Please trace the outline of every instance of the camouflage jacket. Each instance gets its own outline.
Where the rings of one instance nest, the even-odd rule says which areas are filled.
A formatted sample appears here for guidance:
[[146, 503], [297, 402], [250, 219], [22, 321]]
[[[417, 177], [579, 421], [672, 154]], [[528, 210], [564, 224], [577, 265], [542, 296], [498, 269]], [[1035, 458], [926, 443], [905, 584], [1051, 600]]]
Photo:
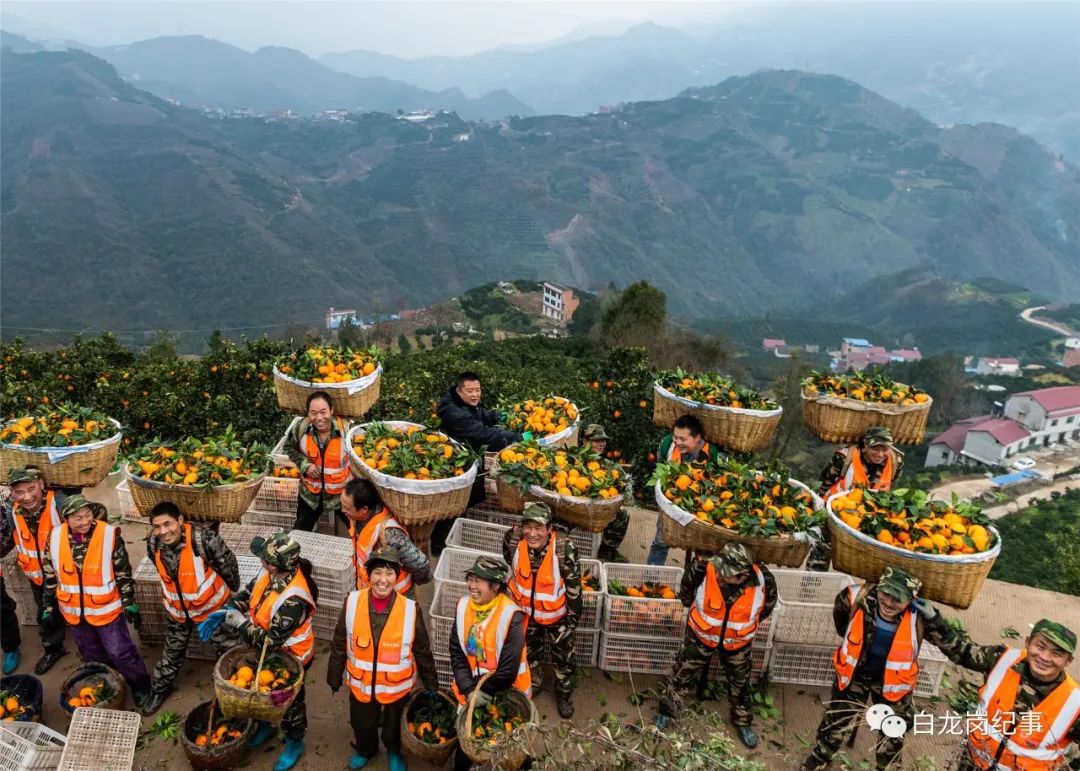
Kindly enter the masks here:
[[[135, 583], [133, 579], [129, 556], [118, 527], [112, 557], [112, 563], [116, 582], [124, 607], [136, 605]], [[43, 607], [53, 607], [55, 603], [57, 580], [51, 557], [49, 545], [47, 545], [43, 562]], [[69, 541], [71, 545], [72, 555], [77, 568], [81, 572], [82, 566], [94, 530], [90, 530], [81, 541], [77, 541], [69, 531]], [[105, 507], [92, 502], [91, 507], [99, 507], [103, 512]], [[106, 523], [95, 521], [93, 527], [100, 527]], [[100, 515], [99, 511], [95, 510], [95, 516]]]
[[[698, 588], [705, 580], [708, 562], [706, 559], [697, 558], [691, 561], [689, 569], [685, 571], [680, 588], [679, 597], [684, 606], [688, 607], [693, 603]], [[775, 606], [778, 599], [778, 592], [774, 576], [763, 563], [757, 563], [758, 568], [762, 571], [765, 591], [765, 603], [762, 610], [761, 620], [769, 617]], [[748, 586], [752, 586], [756, 581], [752, 574], [746, 581], [738, 585], [730, 586], [721, 583], [721, 588], [725, 602], [729, 606], [744, 590]]]
[[[312, 508], [317, 508], [321, 499], [324, 510], [335, 511], [340, 507], [340, 497], [336, 495], [325, 495], [321, 493], [311, 493], [303, 482], [303, 472], [313, 464], [300, 449], [300, 440], [304, 434], [312, 434], [318, 445], [318, 436], [315, 430], [307, 419], [300, 419], [290, 428], [284, 446], [285, 452], [301, 472], [301, 482], [299, 486], [299, 497]], [[336, 419], [332, 422], [330, 437], [340, 436], [344, 443], [346, 435], [338, 432]], [[344, 432], [348, 432], [350, 425], [349, 420], [344, 420]]]
[[[567, 615], [564, 622], [569, 628], [577, 628], [583, 605], [580, 564], [575, 544], [561, 529], [556, 528], [557, 538], [555, 543], [562, 543], [563, 551], [558, 560], [560, 573], [566, 594], [567, 606]], [[512, 566], [515, 553], [522, 538], [520, 526], [516, 525], [505, 533], [502, 547], [503, 555], [508, 565]], [[535, 571], [539, 566], [547, 553], [547, 544], [543, 548], [536, 550], [529, 548], [530, 568]], [[530, 608], [522, 608], [531, 619]]]
[[[216, 529], [193, 527], [194, 550], [197, 556], [202, 557], [213, 571], [221, 577], [233, 592], [240, 590], [240, 575], [236, 556], [221, 538]], [[180, 538], [176, 544], [170, 546], [162, 543], [160, 539], [152, 535], [147, 538], [147, 555], [153, 562], [156, 554], [160, 552], [162, 562], [168, 575], [175, 581], [178, 575], [180, 558], [185, 545], [185, 531], [181, 530]]]
[[[15, 546], [15, 508], [17, 504], [9, 497], [0, 502], [0, 558], [6, 557]], [[43, 497], [41, 506], [37, 512], [29, 513], [20, 507], [20, 511], [31, 531], [36, 532], [40, 516], [44, 513], [45, 501]], [[57, 507], [61, 506], [66, 496], [61, 491], [54, 491]]]
[[[821, 476], [821, 482], [818, 493], [824, 495], [834, 484], [843, 479], [847, 469], [848, 463], [847, 447], [835, 452], [829, 464], [824, 470]], [[904, 467], [903, 452], [893, 451], [894, 468], [893, 473], [893, 487], [901, 477]], [[863, 462], [871, 485], [876, 483], [885, 465], [870, 464], [864, 457]]]
[[427, 584], [431, 579], [431, 568], [430, 561], [426, 554], [415, 545], [404, 531], [397, 527], [383, 528], [382, 535], [386, 546], [395, 549], [399, 556], [401, 567], [410, 574], [415, 585]]
[[[249, 617], [236, 631], [237, 635], [254, 648], [260, 649], [268, 635], [270, 639], [269, 648], [273, 650], [282, 647], [285, 642], [304, 621], [310, 615], [315, 613], [308, 603], [296, 597], [291, 597], [285, 600], [271, 620], [269, 631], [265, 631], [250, 620], [249, 607], [249, 600], [258, 576], [244, 588], [233, 594], [230, 604]], [[295, 574], [290, 573], [271, 579], [266, 592], [283, 592]]]

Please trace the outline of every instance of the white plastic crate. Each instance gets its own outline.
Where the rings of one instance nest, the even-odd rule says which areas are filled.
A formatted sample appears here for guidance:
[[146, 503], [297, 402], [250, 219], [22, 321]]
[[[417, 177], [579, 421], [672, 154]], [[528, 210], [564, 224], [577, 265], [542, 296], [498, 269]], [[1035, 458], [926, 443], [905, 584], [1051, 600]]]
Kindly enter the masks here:
[[67, 738], [67, 742], [58, 767], [60, 771], [101, 771], [105, 769], [112, 771], [130, 771], [133, 765], [135, 749], [141, 724], [141, 716], [134, 712], [93, 708], [80, 708], [73, 712]]
[[[592, 668], [598, 663], [601, 630], [585, 630], [580, 628], [575, 631], [574, 642], [574, 660], [577, 667]], [[542, 661], [547, 664], [551, 662], [550, 646], [545, 646]]]
[[666, 675], [670, 674], [676, 657], [683, 644], [683, 638], [651, 637], [611, 634], [604, 632], [600, 634], [600, 647], [597, 665], [601, 670], [619, 672], [631, 672], [643, 674]]
[[[473, 521], [484, 522], [505, 527], [511, 527], [521, 522], [521, 515], [508, 513], [484, 505], [467, 509], [462, 518]], [[602, 539], [602, 533], [595, 533], [576, 528], [572, 528], [566, 533], [574, 543], [580, 557], [596, 558]], [[501, 552], [501, 540], [496, 551]]]
[[[688, 611], [678, 599], [641, 598], [615, 595], [605, 592], [603, 614], [604, 630], [610, 634], [622, 636], [655, 637], [682, 639], [684, 633]], [[655, 583], [669, 588], [678, 593], [683, 572], [681, 568], [626, 564], [604, 563], [602, 567], [602, 585], [606, 591], [610, 581], [615, 580], [626, 586], [636, 586], [646, 582]]]
[[130, 491], [129, 479], [125, 478], [115, 487], [121, 512], [121, 520], [147, 523], [147, 518], [143, 517], [135, 505], [133, 497]]
[[[772, 646], [764, 643], [760, 644], [756, 639], [751, 648], [751, 678], [756, 681], [768, 668], [772, 651]], [[724, 680], [725, 676], [720, 656], [715, 654], [710, 660], [709, 678]]]
[[300, 478], [270, 476], [269, 474], [262, 483], [254, 500], [248, 511], [286, 514], [291, 514], [295, 518], [301, 482]]
[[433, 577], [435, 581], [444, 581], [465, 582], [466, 573], [473, 565], [479, 556], [491, 556], [503, 561], [501, 555], [493, 552], [484, 552], [454, 547], [446, 547], [441, 554], [438, 562], [435, 567]]
[[447, 546], [484, 552], [502, 554], [503, 539], [510, 526], [491, 522], [485, 522], [459, 517], [454, 522], [448, 534], [446, 541]]
[[833, 603], [786, 602], [780, 599], [773, 610], [774, 625], [773, 638], [779, 642], [818, 645], [839, 644], [839, 637], [836, 633], [833, 621]]
[[289, 535], [301, 546], [301, 556], [311, 561], [314, 567], [313, 576], [319, 588], [320, 602], [334, 602], [340, 608], [349, 592], [355, 589], [354, 548], [351, 539], [298, 530], [292, 530]]
[[218, 533], [223, 541], [238, 557], [242, 555], [251, 556], [250, 547], [251, 540], [256, 537], [265, 538], [281, 530], [273, 526], [258, 524], [252, 524], [246, 520], [242, 523], [221, 523], [218, 528]]
[[580, 562], [580, 570], [582, 575], [588, 572], [597, 577], [600, 582], [600, 591], [592, 592], [582, 590], [582, 611], [578, 626], [578, 630], [595, 630], [600, 628], [603, 612], [604, 600], [606, 593], [602, 565], [597, 559], [583, 558]]
[[841, 590], [857, 582], [846, 573], [813, 571], [779, 568], [770, 568], [775, 579], [779, 598], [787, 603], [822, 603], [832, 607], [836, 596]]
[[34, 722], [9, 721], [0, 723], [0, 771], [43, 771], [47, 769], [55, 769], [58, 765], [66, 744], [66, 737], [44, 725]]
[[438, 679], [440, 687], [449, 691], [453, 680], [452, 666], [448, 655], [442, 656], [436, 654], [434, 657], [435, 664], [438, 675]]
[[[832, 659], [837, 646], [816, 646], [774, 642], [770, 662], [770, 681], [811, 686], [830, 687], [836, 678]], [[937, 695], [947, 659], [935, 646], [924, 642], [920, 651], [919, 662], [919, 676], [914, 695], [920, 697], [929, 697]]]
[[441, 581], [436, 583], [427, 620], [432, 650], [438, 654], [448, 655], [449, 647], [449, 637], [454, 621], [458, 600], [466, 595], [467, 589], [465, 582], [451, 581]]

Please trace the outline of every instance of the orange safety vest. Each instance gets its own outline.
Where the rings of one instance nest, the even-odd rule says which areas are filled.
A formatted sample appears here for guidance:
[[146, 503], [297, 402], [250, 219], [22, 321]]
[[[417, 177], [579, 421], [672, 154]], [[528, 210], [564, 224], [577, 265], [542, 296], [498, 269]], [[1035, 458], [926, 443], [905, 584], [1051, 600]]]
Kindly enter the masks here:
[[346, 601], [346, 627], [349, 631], [347, 654], [346, 679], [352, 693], [359, 702], [371, 702], [372, 694], [379, 704], [390, 704], [408, 696], [415, 684], [417, 670], [412, 648], [415, 637], [417, 618], [417, 603], [399, 594], [395, 599], [376, 646], [372, 646], [373, 638], [369, 610], [369, 589], [350, 591]]
[[14, 505], [13, 512], [15, 525], [14, 538], [18, 565], [29, 580], [40, 587], [43, 583], [42, 556], [49, 541], [51, 531], [63, 524], [59, 516], [53, 491], [46, 491], [36, 535], [31, 530], [25, 518], [21, 505]]
[[[919, 641], [915, 616], [909, 607], [902, 614], [886, 660], [882, 689], [883, 697], [895, 703], [913, 691], [918, 680], [918, 663]], [[864, 610], [857, 605], [858, 589], [854, 586], [848, 586], [852, 614], [844, 638], [834, 654], [834, 664], [839, 690], [845, 690], [852, 680], [863, 649], [864, 639]]]
[[878, 479], [873, 485], [869, 485], [869, 477], [860, 453], [857, 447], [852, 446], [844, 449], [848, 462], [843, 477], [833, 484], [826, 493], [826, 497], [844, 491], [852, 489], [857, 486], [868, 487], [873, 490], [890, 490], [892, 487], [894, 471], [894, 452], [890, 449], [886, 462]]
[[321, 469], [321, 478], [314, 480], [302, 474], [303, 483], [309, 492], [316, 494], [324, 492], [328, 495], [339, 495], [343, 492], [345, 484], [350, 476], [350, 468], [348, 460], [345, 437], [345, 424], [341, 418], [334, 418], [334, 425], [337, 429], [337, 435], [332, 435], [321, 453], [316, 439], [310, 429], [301, 436], [299, 443], [299, 449], [313, 465]]
[[702, 642], [713, 649], [722, 644], [725, 651], [738, 650], [750, 643], [754, 637], [766, 599], [764, 575], [756, 563], [752, 567], [757, 583], [746, 587], [731, 606], [727, 607], [714, 565], [710, 561], [707, 566], [705, 579], [697, 590], [696, 597], [689, 614], [688, 625]]
[[295, 656], [305, 665], [313, 659], [315, 639], [312, 623], [312, 617], [317, 607], [302, 571], [298, 568], [289, 584], [283, 592], [266, 591], [270, 581], [270, 574], [264, 570], [256, 581], [249, 599], [249, 617], [255, 625], [268, 632], [273, 618], [284, 601], [292, 597], [299, 597], [310, 605], [312, 611], [281, 647], [285, 650]]
[[529, 614], [529, 619], [541, 625], [553, 625], [562, 620], [568, 613], [565, 587], [561, 575], [557, 553], [556, 536], [554, 532], [550, 536], [546, 552], [534, 576], [531, 568], [526, 540], [522, 538], [514, 555], [508, 589], [514, 602]]
[[201, 556], [196, 555], [193, 543], [193, 527], [185, 522], [184, 527], [185, 544], [181, 553], [178, 572], [179, 587], [168, 573], [162, 560], [160, 548], [154, 555], [154, 560], [161, 579], [163, 604], [167, 613], [178, 622], [201, 622], [211, 613], [223, 607], [231, 596], [230, 590], [222, 577], [206, 564]]
[[[673, 439], [669, 448], [668, 459], [669, 463], [679, 463], [682, 459], [681, 451], [677, 449]], [[698, 463], [710, 460], [711, 448], [708, 442], [705, 442], [697, 455], [697, 460], [692, 462]]]
[[[469, 597], [463, 597], [459, 600], [456, 612], [457, 640], [468, 661], [471, 670], [476, 678], [497, 669], [501, 651], [515, 613], [523, 611], [506, 594], [499, 594], [496, 599], [496, 604], [482, 624], [481, 635], [484, 655], [483, 660], [469, 653], [467, 646], [468, 636], [476, 617]], [[527, 659], [526, 646], [523, 645], [517, 675], [512, 686], [531, 698], [531, 677]], [[459, 690], [456, 682], [452, 682], [452, 691], [460, 704], [466, 704], [466, 698]]]
[[[357, 589], [365, 589], [370, 585], [368, 573], [364, 566], [369, 556], [382, 542], [382, 536], [385, 529], [392, 528], [400, 529], [408, 536], [407, 530], [388, 509], [384, 508], [365, 523], [358, 536], [355, 533], [355, 522], [350, 522], [349, 533], [354, 545], [354, 564]], [[394, 588], [400, 594], [406, 594], [413, 586], [412, 575], [402, 567], [398, 573], [398, 578]]]
[[70, 528], [66, 522], [52, 530], [50, 537], [50, 554], [57, 581], [56, 596], [59, 609], [67, 624], [75, 626], [82, 620], [93, 626], [105, 626], [120, 617], [122, 610], [122, 598], [115, 578], [112, 558], [118, 532], [118, 528], [99, 521], [94, 523], [81, 570], [76, 566], [69, 537]]
[[[1026, 658], [1026, 650], [1008, 648], [1001, 655], [979, 690], [978, 720], [967, 720], [969, 756], [979, 769], [1015, 769], [1019, 771], [1048, 771], [1065, 768], [1070, 728], [1080, 717], [1080, 686], [1066, 673], [1062, 682], [1030, 711], [1039, 717], [1037, 731], [1026, 731], [1024, 721], [1014, 720], [1013, 707], [1022, 676], [1013, 667]], [[1012, 726], [1012, 735], [1005, 734]]]

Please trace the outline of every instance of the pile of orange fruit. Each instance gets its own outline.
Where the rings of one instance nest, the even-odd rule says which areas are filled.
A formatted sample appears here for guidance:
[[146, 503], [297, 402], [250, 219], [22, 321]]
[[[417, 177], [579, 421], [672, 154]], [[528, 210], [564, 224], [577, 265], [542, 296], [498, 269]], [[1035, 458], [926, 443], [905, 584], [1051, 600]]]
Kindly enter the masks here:
[[414, 425], [398, 428], [386, 423], [371, 423], [353, 435], [353, 449], [361, 461], [368, 467], [389, 475], [412, 480], [434, 480], [463, 475], [476, 461], [476, 455], [463, 446], [454, 443], [446, 434]]
[[411, 703], [407, 719], [407, 730], [427, 745], [438, 745], [453, 741], [456, 737], [456, 723], [457, 711], [455, 705], [446, 699], [436, 696], [419, 696]]
[[589, 592], [598, 592], [601, 590], [599, 577], [595, 575], [590, 571], [586, 571], [581, 578], [582, 590]]
[[4, 721], [19, 721], [29, 708], [23, 705], [18, 697], [14, 692], [8, 690], [0, 691], [0, 718]]
[[87, 408], [66, 405], [53, 409], [43, 406], [29, 416], [23, 416], [6, 424], [0, 431], [0, 443], [16, 445], [33, 448], [40, 447], [64, 447], [88, 444], [104, 440], [116, 435], [119, 430], [103, 413]]
[[535, 435], [544, 437], [556, 434], [569, 428], [578, 418], [578, 408], [566, 398], [555, 396], [550, 396], [542, 399], [531, 399], [506, 406], [501, 409], [507, 414], [505, 424], [508, 429], [520, 433], [531, 432]]
[[821, 395], [845, 398], [868, 402], [896, 404], [907, 406], [928, 402], [930, 398], [926, 392], [914, 386], [895, 381], [883, 374], [864, 371], [846, 374], [836, 374], [828, 372], [812, 372], [802, 383], [804, 392], [810, 395]]
[[282, 466], [275, 466], [272, 473], [273, 476], [279, 478], [300, 478], [300, 469], [295, 466], [286, 467]]
[[611, 579], [608, 583], [608, 593], [612, 595], [640, 598], [671, 600], [679, 599], [677, 593], [669, 586], [653, 582], [647, 582], [634, 586], [626, 586], [617, 580]]
[[238, 726], [242, 723], [239, 721], [235, 724], [231, 721], [224, 721], [215, 728], [209, 728], [204, 732], [197, 734], [194, 740], [195, 745], [199, 747], [218, 746], [225, 744], [229, 744], [238, 739], [244, 734]]
[[622, 496], [628, 488], [629, 478], [617, 463], [600, 457], [588, 447], [552, 448], [542, 447], [533, 439], [504, 449], [499, 454], [499, 476], [520, 489], [535, 485], [560, 495], [604, 499], [612, 499]]
[[299, 352], [295, 352], [277, 362], [278, 371], [299, 380], [312, 383], [344, 383], [373, 374], [379, 366], [381, 353], [375, 346], [359, 350], [346, 347], [336, 348], [325, 346], [321, 347], [311, 347]]
[[249, 690], [255, 682], [258, 692], [265, 693], [287, 687], [294, 678], [286, 667], [269, 668], [265, 667], [256, 672], [251, 666], [242, 665], [228, 678], [228, 682], [240, 689]]
[[952, 556], [967, 555], [986, 551], [996, 545], [997, 538], [987, 518], [977, 505], [955, 501], [950, 502], [931, 500], [926, 492], [916, 490], [872, 491], [855, 488], [831, 499], [829, 505], [834, 514], [848, 526], [887, 545], [918, 553]]
[[230, 426], [222, 436], [206, 439], [188, 438], [175, 443], [156, 441], [139, 448], [129, 459], [129, 467], [138, 470], [137, 476], [145, 479], [179, 485], [198, 486], [211, 486], [246, 481], [263, 473], [267, 466], [266, 448], [257, 443], [247, 446], [238, 442]]
[[67, 703], [71, 708], [92, 707], [104, 700], [110, 698], [112, 690], [108, 683], [101, 681], [84, 685], [78, 689], [78, 693], [68, 698]]
[[689, 374], [680, 369], [662, 373], [657, 380], [658, 385], [676, 395], [700, 403], [715, 406], [757, 410], [774, 410], [778, 407], [777, 403], [766, 398], [755, 390], [739, 384], [731, 379], [715, 373]]
[[473, 715], [473, 738], [479, 740], [485, 740], [489, 746], [494, 746], [506, 735], [511, 733], [526, 722], [517, 704], [508, 698], [508, 692], [500, 692], [494, 696], [487, 705], [475, 709]]

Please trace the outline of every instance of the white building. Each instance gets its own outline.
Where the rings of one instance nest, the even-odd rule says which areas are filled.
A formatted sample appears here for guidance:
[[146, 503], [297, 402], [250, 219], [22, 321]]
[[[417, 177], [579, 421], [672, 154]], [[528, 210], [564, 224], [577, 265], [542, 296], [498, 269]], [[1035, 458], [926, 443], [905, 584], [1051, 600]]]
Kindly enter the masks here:
[[542, 311], [545, 316], [561, 324], [565, 324], [569, 322], [580, 303], [580, 299], [576, 297], [572, 289], [563, 285], [551, 282], [543, 282], [543, 298]]
[[1015, 358], [995, 358], [987, 357], [979, 359], [975, 369], [976, 374], [983, 375], [994, 375], [1017, 376], [1021, 375], [1020, 366], [1019, 361]]
[[1026, 446], [1047, 446], [1069, 439], [1080, 439], [1080, 386], [1060, 386], [1013, 394], [1006, 403], [1004, 410], [1005, 416], [1014, 420], [1031, 432]]
[[332, 307], [326, 312], [325, 319], [326, 327], [327, 331], [337, 330], [347, 320], [354, 324], [357, 324], [356, 309], [336, 310]]

